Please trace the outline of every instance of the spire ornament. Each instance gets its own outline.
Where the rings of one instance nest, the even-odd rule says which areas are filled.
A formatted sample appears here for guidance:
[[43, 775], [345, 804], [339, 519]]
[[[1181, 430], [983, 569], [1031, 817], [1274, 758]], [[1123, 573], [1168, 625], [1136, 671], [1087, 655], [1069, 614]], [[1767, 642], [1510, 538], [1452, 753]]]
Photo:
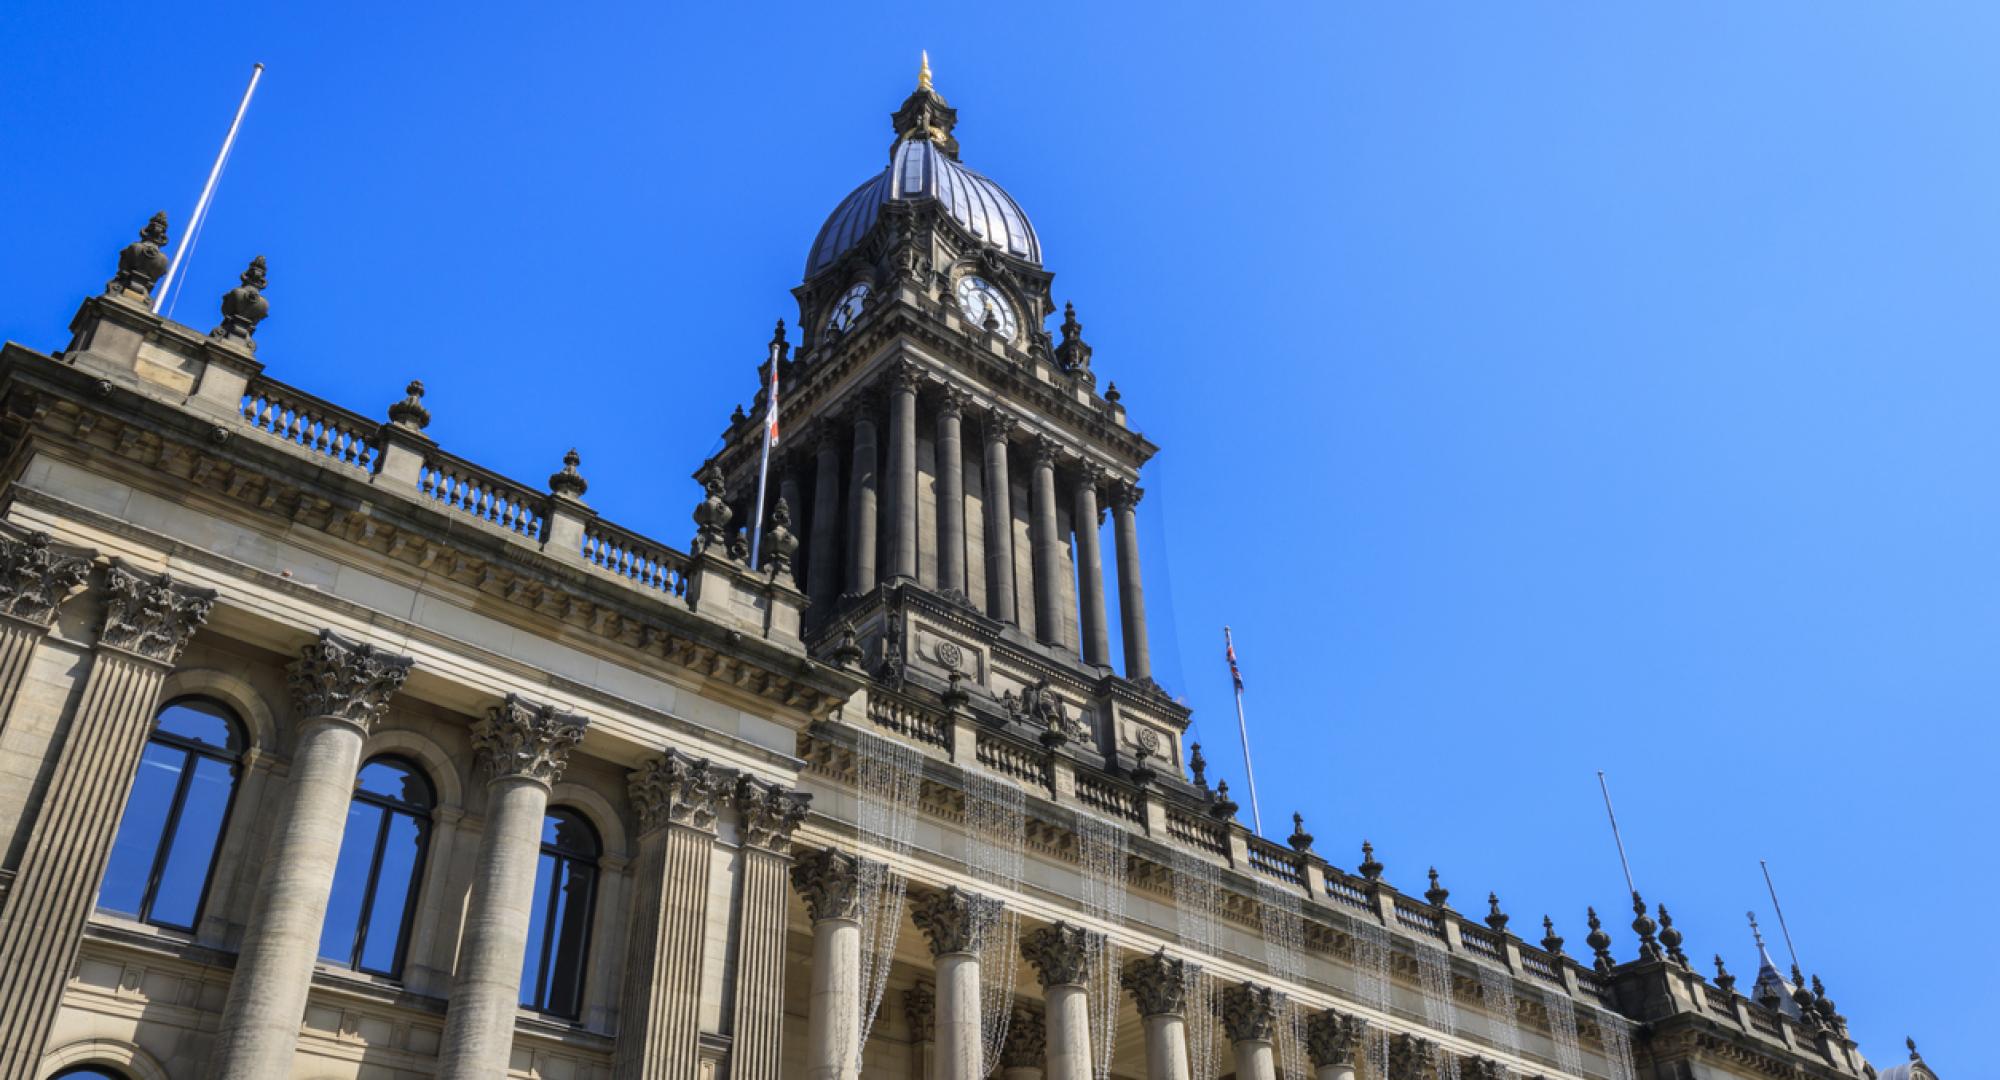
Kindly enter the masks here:
[[787, 500], [780, 496], [773, 508], [770, 528], [766, 530], [763, 540], [764, 570], [776, 575], [786, 575], [791, 569], [793, 558], [801, 542], [791, 530], [792, 518]]
[[1077, 319], [1073, 303], [1065, 303], [1065, 318], [1061, 325], [1062, 340], [1055, 350], [1056, 357], [1062, 369], [1080, 378], [1088, 378], [1094, 386], [1094, 378], [1090, 374], [1090, 363], [1092, 348], [1081, 337], [1082, 326]]
[[554, 495], [580, 501], [588, 487], [587, 481], [579, 474], [580, 456], [577, 449], [573, 447], [567, 451], [563, 458], [563, 467], [549, 477], [549, 489]]
[[1594, 956], [1593, 968], [1600, 973], [1610, 973], [1616, 965], [1609, 951], [1611, 943], [1610, 935], [1602, 929], [1602, 924], [1593, 907], [1587, 907], [1587, 924], [1590, 931], [1586, 938], [1586, 943], [1592, 948]]
[[1213, 816], [1224, 821], [1233, 820], [1240, 808], [1238, 803], [1230, 798], [1227, 781], [1219, 781], [1211, 805], [1211, 812]]
[[1656, 922], [1647, 914], [1645, 903], [1638, 890], [1632, 892], [1633, 909], [1635, 917], [1631, 925], [1640, 940], [1639, 955], [1642, 960], [1664, 961], [1665, 955], [1655, 937]]
[[1445, 908], [1450, 894], [1448, 889], [1440, 885], [1438, 870], [1434, 866], [1429, 868], [1428, 873], [1429, 886], [1424, 894], [1426, 901], [1435, 907]]
[[106, 286], [107, 295], [124, 295], [143, 302], [150, 299], [150, 289], [168, 269], [169, 261], [162, 249], [169, 245], [167, 215], [163, 211], [155, 214], [143, 228], [138, 240], [120, 251], [117, 274]]
[[1294, 824], [1294, 831], [1288, 839], [1288, 844], [1297, 852], [1301, 854], [1307, 854], [1311, 853], [1314, 837], [1304, 829], [1302, 814], [1295, 812], [1292, 816]]
[[1189, 767], [1194, 785], [1206, 790], [1208, 785], [1205, 777], [1206, 761], [1201, 750], [1201, 744], [1197, 742], [1190, 745]]
[[897, 136], [896, 143], [911, 140], [929, 141], [955, 162], [959, 156], [959, 145], [951, 133], [956, 123], [956, 112], [935, 89], [932, 81], [926, 52], [923, 56], [917, 87], [892, 116], [892, 123]]
[[389, 406], [387, 413], [393, 425], [412, 431], [421, 432], [431, 422], [431, 412], [421, 403], [426, 389], [421, 381], [413, 379], [406, 385], [406, 398]]
[[727, 529], [734, 512], [726, 502], [724, 481], [720, 468], [710, 464], [699, 476], [706, 495], [692, 515], [699, 528], [692, 547], [695, 555], [713, 548], [719, 553], [727, 549], [729, 537]]
[[1684, 940], [1681, 932], [1673, 926], [1672, 919], [1663, 903], [1657, 906], [1657, 912], [1660, 925], [1659, 939], [1669, 959], [1683, 968], [1691, 970], [1691, 965], [1681, 946]]
[[1361, 846], [1363, 860], [1359, 865], [1358, 869], [1365, 879], [1371, 882], [1379, 882], [1385, 868], [1383, 864], [1376, 859], [1373, 845], [1365, 839]]
[[1714, 957], [1714, 964], [1716, 971], [1714, 982], [1716, 986], [1726, 993], [1733, 993], [1736, 980], [1735, 976], [1729, 973], [1719, 952]]
[[1496, 892], [1489, 892], [1489, 911], [1484, 920], [1491, 929], [1497, 933], [1505, 933], [1510, 917], [1502, 911], [1499, 905]]
[[259, 324], [268, 316], [270, 305], [261, 292], [267, 285], [265, 256], [257, 255], [239, 277], [240, 285], [224, 294], [221, 304], [223, 323], [210, 333], [210, 337], [235, 342], [254, 353], [255, 344], [252, 338]]
[[1540, 943], [1543, 949], [1558, 958], [1564, 955], [1563, 948], [1565, 940], [1555, 932], [1551, 917], [1545, 914], [1542, 921], [1545, 931], [1545, 935]]

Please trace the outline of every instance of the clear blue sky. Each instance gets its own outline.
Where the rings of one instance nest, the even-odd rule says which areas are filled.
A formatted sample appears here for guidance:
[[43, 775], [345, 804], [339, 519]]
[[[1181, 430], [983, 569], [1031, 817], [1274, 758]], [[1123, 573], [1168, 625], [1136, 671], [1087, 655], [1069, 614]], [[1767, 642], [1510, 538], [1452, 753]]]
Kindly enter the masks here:
[[885, 160], [893, 111], [928, 47], [970, 165], [1002, 181], [1025, 206], [1134, 422], [1166, 449], [1148, 470], [1148, 567], [1165, 679], [1196, 706], [1217, 775], [1239, 775], [1219, 628], [1237, 629], [1267, 818], [1302, 809], [1324, 855], [1348, 867], [1364, 834], [1411, 893], [1434, 862], [1467, 910], [1496, 888], [1521, 929], [1548, 911], [1580, 952], [1586, 903], [1611, 913], [1620, 958], [1634, 948], [1593, 770], [1609, 769], [1641, 889], [1670, 905], [1698, 958], [1721, 950], [1747, 986], [1754, 969], [1744, 911], [1769, 912], [1756, 860], [1771, 860], [1807, 969], [1819, 971], [1879, 1066], [1897, 1063], [1908, 1031], [1947, 1076], [1977, 1073], [1973, 1018], [1995, 1010], [1991, 780], [2000, 602], [1994, 291], [2000, 280], [2000, 9], [1988, 4], [1728, 3], [1610, 4], [1198, 5], [578, 5], [134, 7], [14, 3], [0, 17], [0, 335], [47, 349], [154, 209], [183, 222], [253, 59], [270, 66], [177, 314], [201, 328], [249, 255], [269, 256], [272, 310], [259, 352], [275, 376], [375, 415], [421, 375], [444, 446], [532, 481], [578, 445], [593, 504], [613, 519], [680, 543], [691, 532], [692, 470], [754, 385], [754, 366], [824, 214]]

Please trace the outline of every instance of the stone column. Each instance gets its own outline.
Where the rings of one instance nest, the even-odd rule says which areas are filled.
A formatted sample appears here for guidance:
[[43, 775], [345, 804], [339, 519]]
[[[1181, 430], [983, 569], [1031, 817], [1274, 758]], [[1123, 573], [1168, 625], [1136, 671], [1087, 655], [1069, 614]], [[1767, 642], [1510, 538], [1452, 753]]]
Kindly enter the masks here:
[[848, 593], [858, 595], [873, 591], [876, 581], [877, 531], [878, 525], [876, 428], [870, 401], [864, 397], [853, 417], [853, 441], [852, 471], [849, 493], [849, 525]]
[[1023, 935], [1020, 947], [1023, 956], [1035, 969], [1044, 994], [1046, 1021], [1046, 1080], [1091, 1080], [1093, 1073], [1087, 985], [1093, 944], [1101, 944], [1101, 936], [1062, 922]]
[[912, 906], [913, 921], [927, 936], [935, 963], [938, 999], [937, 1022], [939, 1048], [937, 1080], [980, 1080], [982, 1074], [981, 988], [979, 952], [1000, 918], [1000, 901], [951, 886], [924, 894]]
[[1162, 949], [1151, 956], [1138, 959], [1126, 965], [1122, 977], [1123, 985], [1132, 996], [1144, 1023], [1147, 1070], [1147, 1080], [1190, 1080], [1190, 1065], [1186, 1040], [1185, 1013], [1187, 990], [1190, 980], [1200, 974], [1200, 969], [1170, 956]]
[[0, 1078], [34, 1076], [53, 1025], [64, 985], [71, 971], [143, 749], [152, 728], [161, 687], [186, 642], [208, 617], [216, 593], [181, 585], [166, 574], [144, 575], [115, 558], [106, 570], [103, 620], [90, 670], [73, 713], [69, 733], [57, 753], [46, 794], [21, 853], [19, 873], [0, 912]]
[[733, 782], [733, 774], [671, 749], [629, 774], [628, 791], [640, 823], [640, 846], [613, 1072], [615, 1080], [696, 1080], [699, 1072], [699, 1006], [713, 842], [719, 805]]
[[988, 615], [1004, 623], [1018, 625], [1014, 571], [1013, 526], [1008, 455], [1009, 435], [1015, 423], [1013, 418], [996, 407], [988, 412], [984, 424], [985, 455], [984, 460], [984, 549], [987, 568]]
[[1315, 1070], [1315, 1080], [1355, 1080], [1356, 1071], [1365, 1024], [1360, 1018], [1345, 1015], [1330, 1009], [1308, 1016], [1306, 1027], [1306, 1052]]
[[1061, 540], [1057, 528], [1057, 503], [1054, 460], [1058, 445], [1044, 436], [1037, 439], [1031, 475], [1031, 536], [1035, 585], [1037, 639], [1046, 644], [1061, 644], [1064, 613], [1061, 609], [1061, 579], [1064, 573]]
[[36, 644], [51, 630], [61, 604], [84, 590], [94, 552], [54, 544], [49, 534], [37, 531], [15, 537], [16, 528], [0, 522], [7, 535], [0, 535], [0, 731], [4, 731]]
[[480, 841], [441, 1044], [437, 1075], [445, 1080], [489, 1080], [507, 1072], [519, 999], [519, 987], [549, 791], [562, 774], [572, 749], [582, 740], [587, 720], [510, 695], [472, 728], [472, 742], [479, 766], [488, 773], [485, 829]]
[[1043, 1064], [1047, 1054], [1044, 1014], [1023, 1003], [1017, 1003], [1011, 1014], [1006, 1038], [1000, 1053], [1000, 1075], [1003, 1080], [1040, 1080], [1043, 1076]]
[[208, 1074], [228, 1080], [256, 1080], [290, 1074], [322, 927], [365, 741], [406, 679], [413, 661], [323, 630], [290, 668], [289, 686], [299, 726], [288, 781], [273, 811], [278, 825], [265, 850], [251, 915], [226, 998]]
[[1080, 602], [1082, 655], [1087, 664], [1107, 667], [1110, 663], [1102, 561], [1098, 528], [1100, 523], [1097, 489], [1103, 478], [1103, 471], [1094, 466], [1086, 466], [1077, 477], [1073, 511], [1078, 563], [1077, 571], [1081, 592]]
[[1136, 507], [1143, 494], [1142, 489], [1130, 483], [1119, 483], [1112, 492], [1123, 648], [1125, 656], [1125, 677], [1131, 681], [1141, 683], [1150, 681], [1150, 658], [1140, 564], [1136, 517]]
[[734, 794], [743, 862], [740, 879], [739, 930], [729, 1075], [747, 1080], [779, 1077], [784, 1019], [783, 990], [789, 908], [785, 885], [793, 832], [807, 815], [811, 796], [748, 775], [738, 776]]
[[822, 619], [841, 593], [840, 545], [844, 516], [841, 505], [839, 476], [842, 442], [838, 430], [830, 423], [820, 431], [815, 448], [815, 487], [808, 559], [808, 588], [812, 604], [819, 607]]
[[936, 420], [938, 555], [938, 590], [945, 595], [964, 599], [967, 593], [962, 446], [961, 433], [962, 397], [954, 390], [946, 389]]
[[917, 454], [916, 410], [919, 373], [912, 365], [902, 365], [893, 374], [890, 398], [890, 445], [889, 450], [893, 522], [891, 576], [915, 581], [918, 567]]
[[903, 993], [905, 1017], [910, 1029], [912, 1055], [910, 1075], [917, 1080], [927, 1080], [932, 1074], [935, 1055], [935, 985], [927, 982], [919, 982]]
[[1283, 999], [1271, 988], [1245, 982], [1223, 988], [1221, 1010], [1224, 1029], [1233, 1046], [1237, 1080], [1276, 1080], [1274, 1038], [1277, 1013]]
[[804, 901], [813, 924], [813, 958], [810, 970], [808, 1042], [804, 1056], [807, 1080], [857, 1080], [860, 1074], [860, 952], [861, 860], [829, 846], [801, 857], [791, 869], [791, 882]]

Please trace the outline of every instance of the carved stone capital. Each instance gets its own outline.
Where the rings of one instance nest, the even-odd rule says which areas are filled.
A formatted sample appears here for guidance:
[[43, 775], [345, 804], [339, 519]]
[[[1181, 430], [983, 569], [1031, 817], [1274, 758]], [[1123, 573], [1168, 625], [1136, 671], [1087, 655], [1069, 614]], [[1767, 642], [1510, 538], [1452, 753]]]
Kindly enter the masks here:
[[1361, 1018], [1350, 1016], [1329, 1009], [1307, 1017], [1306, 1026], [1307, 1053], [1314, 1067], [1319, 1068], [1334, 1065], [1352, 1065], [1357, 1063], [1366, 1023]]
[[1000, 901], [983, 895], [964, 891], [954, 885], [921, 895], [912, 908], [913, 921], [928, 937], [933, 957], [958, 953], [978, 953], [983, 946], [988, 933], [997, 925], [1002, 909]]
[[932, 1042], [935, 1036], [935, 990], [933, 984], [919, 981], [903, 993], [905, 1015], [911, 1031], [911, 1041], [919, 1043]]
[[1114, 508], [1121, 510], [1130, 510], [1135, 508], [1143, 498], [1144, 490], [1140, 486], [1128, 481], [1118, 481], [1110, 487], [1110, 500]]
[[1127, 964], [1122, 974], [1122, 983], [1133, 998], [1138, 1011], [1143, 1016], [1184, 1016], [1188, 986], [1192, 978], [1200, 974], [1201, 969], [1181, 959], [1169, 956], [1163, 947], [1153, 955], [1134, 960]]
[[351, 641], [323, 628], [316, 639], [301, 650], [301, 657], [288, 667], [288, 687], [300, 719], [330, 718], [355, 726], [366, 734], [386, 712], [390, 699], [402, 688], [413, 664], [412, 658], [383, 651], [370, 644]]
[[966, 402], [965, 394], [955, 387], [946, 385], [938, 396], [937, 414], [940, 418], [948, 416], [958, 420], [962, 415]]
[[1004, 1069], [1042, 1069], [1046, 1062], [1046, 1023], [1044, 1014], [1025, 1004], [1017, 1003], [1014, 1008], [1000, 1056], [1000, 1066]]
[[730, 789], [733, 775], [729, 770], [713, 766], [709, 760], [693, 758], [677, 750], [669, 749], [631, 772], [628, 777], [628, 794], [638, 813], [642, 831], [648, 832], [670, 824], [713, 833], [721, 801]]
[[741, 821], [742, 843], [780, 855], [790, 854], [793, 830], [808, 816], [811, 794], [791, 790], [774, 783], [745, 774], [736, 779], [735, 802]]
[[1231, 1043], [1259, 1041], [1270, 1041], [1273, 1037], [1279, 1004], [1282, 999], [1275, 989], [1245, 982], [1223, 988], [1220, 1007], [1222, 1022]]
[[907, 360], [896, 364], [889, 373], [888, 385], [891, 393], [915, 396], [924, 381], [924, 374], [921, 367]]
[[1012, 432], [1018, 425], [1018, 421], [1012, 414], [997, 406], [988, 409], [983, 419], [983, 428], [985, 440], [990, 443], [1004, 443], [1009, 439]]
[[831, 846], [812, 851], [800, 857], [791, 868], [792, 885], [807, 905], [810, 917], [815, 922], [833, 919], [858, 920], [861, 913], [861, 859]]
[[1438, 1053], [1436, 1046], [1430, 1040], [1410, 1034], [1398, 1034], [1391, 1037], [1389, 1049], [1389, 1075], [1392, 1080], [1429, 1080], [1437, 1075]]
[[493, 779], [526, 778], [552, 787], [561, 778], [571, 750], [581, 741], [588, 723], [584, 717], [559, 712], [552, 706], [533, 703], [509, 693], [501, 705], [495, 707], [472, 727], [472, 741], [478, 763]]
[[1501, 1064], [1493, 1059], [1474, 1055], [1462, 1055], [1459, 1059], [1459, 1074], [1462, 1080], [1506, 1080], [1507, 1072]]
[[1057, 441], [1045, 435], [1039, 435], [1034, 439], [1033, 454], [1033, 462], [1036, 468], [1047, 467], [1053, 469], [1057, 458], [1062, 453], [1062, 447]]
[[113, 559], [106, 573], [106, 603], [98, 645], [162, 664], [173, 664], [193, 633], [206, 621], [217, 593], [176, 583], [169, 574], [147, 575], [133, 570], [121, 560]]
[[62, 603], [84, 590], [93, 552], [56, 546], [47, 532], [34, 531], [17, 538], [0, 537], [0, 613], [45, 629], [52, 625]]
[[1040, 985], [1045, 989], [1058, 986], [1087, 986], [1091, 957], [1102, 936], [1064, 922], [1059, 922], [1051, 926], [1040, 928], [1023, 935], [1020, 944], [1021, 955], [1036, 969]]

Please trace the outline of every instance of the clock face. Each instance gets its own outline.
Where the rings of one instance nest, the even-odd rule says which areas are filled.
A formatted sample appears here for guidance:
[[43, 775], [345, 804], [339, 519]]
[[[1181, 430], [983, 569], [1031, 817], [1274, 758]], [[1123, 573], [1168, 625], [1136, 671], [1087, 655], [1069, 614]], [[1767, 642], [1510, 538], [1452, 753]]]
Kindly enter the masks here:
[[999, 288], [979, 277], [968, 276], [960, 279], [956, 287], [956, 296], [961, 309], [975, 324], [992, 329], [1004, 339], [1012, 340], [1016, 331], [1016, 318], [1006, 298]]
[[869, 285], [862, 283], [856, 283], [843, 294], [836, 305], [827, 323], [828, 329], [844, 333], [860, 317], [870, 293]]

